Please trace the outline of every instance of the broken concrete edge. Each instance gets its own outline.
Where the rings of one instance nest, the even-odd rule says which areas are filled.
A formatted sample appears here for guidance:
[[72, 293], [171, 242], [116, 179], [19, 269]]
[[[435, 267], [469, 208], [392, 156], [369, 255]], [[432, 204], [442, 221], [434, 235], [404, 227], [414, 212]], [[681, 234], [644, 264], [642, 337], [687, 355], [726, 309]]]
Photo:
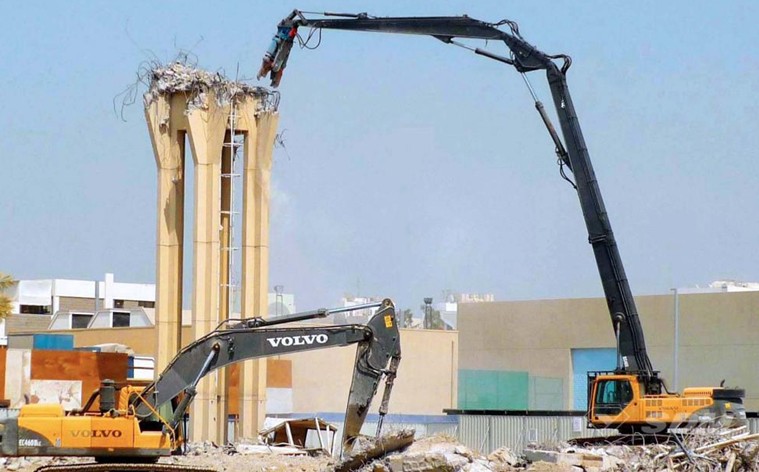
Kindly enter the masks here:
[[583, 470], [590, 471], [606, 471], [617, 470], [625, 462], [623, 459], [607, 455], [601, 455], [590, 452], [561, 452], [533, 449], [525, 449], [524, 454], [525, 460], [529, 463], [533, 464], [541, 462], [578, 467]]
[[390, 433], [372, 440], [371, 443], [352, 453], [335, 466], [335, 472], [351, 472], [374, 460], [378, 459], [388, 454], [405, 449], [414, 442], [415, 433], [415, 429], [405, 429], [396, 432]]
[[248, 97], [254, 97], [258, 103], [257, 111], [276, 111], [279, 104], [279, 93], [260, 86], [253, 86], [244, 82], [231, 80], [227, 78], [219, 72], [212, 72], [199, 68], [191, 66], [179, 61], [176, 61], [164, 66], [160, 65], [152, 68], [144, 79], [148, 86], [148, 90], [143, 95], [144, 105], [146, 109], [161, 96], [167, 97], [177, 93], [187, 94], [187, 110], [200, 109], [206, 109], [209, 95], [214, 97], [218, 105], [226, 105], [232, 102]]

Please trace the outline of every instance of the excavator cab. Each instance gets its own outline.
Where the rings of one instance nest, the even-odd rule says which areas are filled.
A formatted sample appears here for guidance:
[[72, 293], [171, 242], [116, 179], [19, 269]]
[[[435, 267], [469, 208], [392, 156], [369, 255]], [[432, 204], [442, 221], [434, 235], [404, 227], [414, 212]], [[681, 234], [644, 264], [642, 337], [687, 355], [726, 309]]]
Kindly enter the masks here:
[[625, 378], [621, 379], [604, 379], [597, 381], [595, 388], [593, 415], [619, 415], [633, 400], [633, 388], [629, 379]]
[[588, 402], [587, 415], [589, 426], [602, 428], [617, 427], [639, 418], [640, 414], [641, 397], [643, 396], [645, 389], [637, 376], [628, 373], [616, 372], [588, 372]]

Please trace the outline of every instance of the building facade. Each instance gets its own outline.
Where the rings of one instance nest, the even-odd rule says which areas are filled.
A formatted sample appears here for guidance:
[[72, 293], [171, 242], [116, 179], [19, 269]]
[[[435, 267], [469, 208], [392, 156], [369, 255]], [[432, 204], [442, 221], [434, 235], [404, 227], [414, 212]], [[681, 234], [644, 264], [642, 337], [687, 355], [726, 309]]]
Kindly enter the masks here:
[[[460, 409], [500, 409], [585, 410], [587, 395], [587, 370], [614, 370], [616, 363], [615, 338], [605, 299], [600, 298], [544, 300], [465, 304], [459, 305], [460, 359], [458, 404]], [[746, 406], [748, 410], [759, 410], [759, 378], [754, 370], [759, 355], [759, 291], [737, 291], [720, 286], [703, 289], [678, 290], [666, 295], [638, 296], [636, 301], [649, 355], [655, 368], [661, 372], [670, 390], [693, 386], [718, 386], [723, 379], [726, 386], [739, 386], [746, 389]]]
[[24, 314], [51, 315], [59, 311], [77, 311], [92, 313], [99, 309], [122, 308], [126, 309], [139, 307], [153, 309], [155, 305], [155, 286], [151, 284], [143, 284], [116, 282], [112, 273], [106, 273], [103, 281], [62, 279], [47, 279], [19, 280], [11, 289], [6, 291], [7, 295], [11, 298], [13, 307], [13, 314]]

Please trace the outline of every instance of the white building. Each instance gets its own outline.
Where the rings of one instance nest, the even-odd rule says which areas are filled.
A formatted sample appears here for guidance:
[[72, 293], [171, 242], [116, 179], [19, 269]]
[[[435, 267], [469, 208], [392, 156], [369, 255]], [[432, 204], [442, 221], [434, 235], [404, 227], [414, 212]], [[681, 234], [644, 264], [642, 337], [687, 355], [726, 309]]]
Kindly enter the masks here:
[[[366, 324], [369, 320], [377, 311], [379, 307], [365, 308], [352, 311], [335, 314], [328, 317], [326, 321], [332, 324]], [[372, 303], [380, 302], [384, 299], [380, 297], [358, 297], [347, 295], [341, 298], [339, 307], [352, 307]]]
[[[49, 320], [48, 329], [78, 329], [90, 327], [131, 327], [152, 325], [155, 321], [155, 284], [115, 282], [113, 273], [106, 273], [103, 281], [62, 279], [44, 279], [20, 280], [3, 293], [11, 299], [13, 313], [17, 319], [33, 319], [37, 317]], [[293, 294], [281, 293], [281, 289], [276, 293], [268, 293], [269, 309], [267, 315], [273, 316], [295, 313], [295, 298]], [[182, 310], [182, 325], [189, 325], [191, 321], [191, 310]], [[0, 323], [0, 336], [2, 336], [4, 323]]]
[[440, 312], [441, 318], [446, 325], [447, 329], [457, 329], [457, 315], [459, 303], [471, 303], [492, 302], [496, 300], [492, 293], [461, 293], [446, 291], [442, 295], [443, 301], [432, 304], [432, 308]]
[[81, 311], [91, 314], [100, 309], [125, 308], [135, 308], [140, 307], [152, 310], [155, 304], [155, 284], [142, 284], [115, 282], [113, 273], [106, 273], [103, 281], [60, 279], [48, 279], [20, 280], [10, 289], [5, 291], [6, 295], [12, 300], [13, 313], [22, 314], [50, 315], [60, 311]]
[[742, 282], [734, 280], [718, 280], [709, 284], [709, 288], [715, 288], [723, 292], [755, 291], [759, 289], [759, 283], [753, 282]]
[[674, 289], [670, 289], [676, 294], [683, 295], [687, 294], [737, 292], [755, 291], [759, 290], [759, 283], [755, 282], [743, 282], [729, 279], [731, 280], [717, 280], [708, 284], [705, 286], [697, 285], [694, 287], [683, 287]]

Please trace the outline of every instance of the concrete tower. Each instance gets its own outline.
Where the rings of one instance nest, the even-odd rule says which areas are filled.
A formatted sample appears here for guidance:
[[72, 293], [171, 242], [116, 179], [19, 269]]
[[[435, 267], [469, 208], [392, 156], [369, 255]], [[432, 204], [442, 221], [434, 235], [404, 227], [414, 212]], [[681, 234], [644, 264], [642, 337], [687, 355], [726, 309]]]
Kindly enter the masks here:
[[[237, 256], [230, 250], [232, 233], [230, 222], [232, 216], [230, 195], [232, 156], [241, 154], [244, 162], [243, 173], [241, 308], [243, 316], [264, 316], [267, 310], [269, 201], [272, 152], [278, 119], [276, 96], [265, 89], [227, 80], [220, 76], [175, 63], [168, 67], [154, 70], [149, 91], [145, 95], [145, 114], [153, 146], [158, 173], [156, 295], [156, 371], [160, 372], [184, 345], [205, 335], [230, 315], [230, 259]], [[221, 444], [226, 440], [227, 382], [224, 370], [219, 370], [202, 380], [191, 410], [191, 440], [211, 440]], [[194, 168], [194, 195], [192, 323], [193, 339], [181, 339], [185, 186], [184, 178], [186, 141], [190, 147]], [[246, 361], [241, 368], [240, 377], [239, 433], [243, 437], [253, 437], [262, 424], [265, 413], [265, 361]]]

